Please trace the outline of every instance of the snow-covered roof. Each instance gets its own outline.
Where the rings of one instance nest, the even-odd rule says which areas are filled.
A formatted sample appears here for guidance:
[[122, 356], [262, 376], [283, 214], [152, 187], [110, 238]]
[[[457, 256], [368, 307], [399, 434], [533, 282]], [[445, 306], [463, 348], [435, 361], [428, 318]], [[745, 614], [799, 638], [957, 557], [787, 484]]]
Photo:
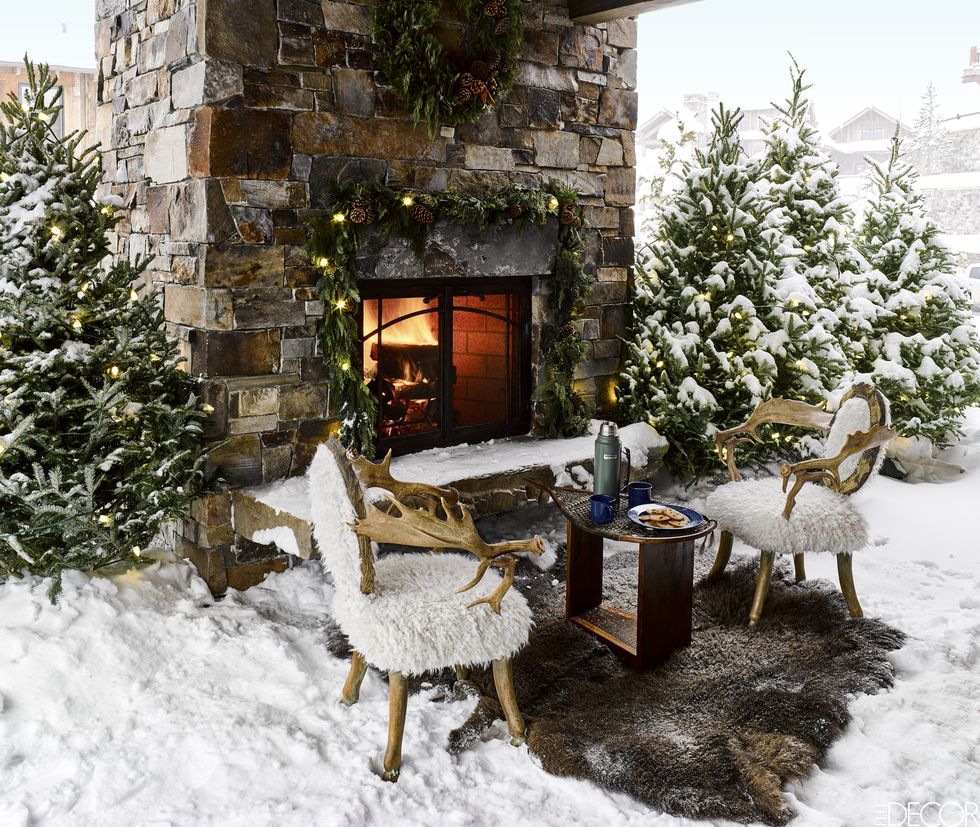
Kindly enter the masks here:
[[948, 119], [942, 121], [942, 125], [951, 132], [956, 132], [980, 130], [980, 111], [959, 115], [955, 115]]
[[846, 142], [838, 142], [828, 136], [823, 139], [824, 146], [847, 154], [870, 154], [876, 152], [890, 152], [891, 138], [883, 139]]
[[959, 189], [980, 189], [980, 171], [972, 171], [970, 172], [952, 173], [928, 175], [920, 177], [918, 184], [921, 189], [940, 189], [944, 190]]
[[865, 115], [869, 113], [874, 113], [894, 123], [899, 125], [902, 129], [911, 131], [907, 125], [902, 123], [899, 119], [892, 116], [875, 106], [868, 106], [863, 109], [850, 118], [845, 121], [831, 131], [830, 135], [839, 132]]

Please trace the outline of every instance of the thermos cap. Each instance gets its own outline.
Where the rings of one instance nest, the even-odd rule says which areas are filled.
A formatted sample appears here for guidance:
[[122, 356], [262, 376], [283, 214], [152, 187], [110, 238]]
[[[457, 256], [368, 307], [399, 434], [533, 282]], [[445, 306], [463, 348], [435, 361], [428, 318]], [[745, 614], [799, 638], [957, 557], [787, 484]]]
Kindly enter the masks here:
[[600, 436], [618, 436], [618, 427], [615, 422], [607, 421], [600, 426]]

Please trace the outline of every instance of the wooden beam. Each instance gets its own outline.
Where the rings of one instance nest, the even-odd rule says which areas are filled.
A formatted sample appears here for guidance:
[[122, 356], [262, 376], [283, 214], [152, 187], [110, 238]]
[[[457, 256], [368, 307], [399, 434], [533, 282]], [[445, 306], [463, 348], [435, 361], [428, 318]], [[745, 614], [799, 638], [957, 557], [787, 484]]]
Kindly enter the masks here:
[[569, 5], [571, 18], [577, 23], [590, 25], [635, 16], [644, 12], [652, 11], [684, 3], [696, 2], [700, 0], [643, 0], [639, 2], [635, 0], [570, 0]]

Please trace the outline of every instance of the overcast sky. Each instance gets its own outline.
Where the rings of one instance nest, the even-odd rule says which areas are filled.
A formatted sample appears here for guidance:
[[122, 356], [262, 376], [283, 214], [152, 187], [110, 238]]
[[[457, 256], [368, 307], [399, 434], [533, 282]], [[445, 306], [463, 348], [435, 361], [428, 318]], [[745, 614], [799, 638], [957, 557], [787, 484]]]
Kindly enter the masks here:
[[[704, 0], [640, 16], [639, 77], [641, 119], [664, 107], [676, 108], [684, 91], [716, 91], [731, 105], [760, 106], [787, 94], [787, 49], [808, 69], [820, 126], [830, 129], [868, 105], [876, 105], [895, 116], [914, 121], [922, 92], [930, 79], [936, 84], [943, 109], [950, 115], [980, 110], [980, 85], [959, 82], [972, 45], [980, 45], [980, 0]], [[26, 49], [32, 58], [66, 66], [93, 67], [94, 3], [90, 0], [0, 0], [0, 60], [19, 60]]]
[[918, 111], [921, 95], [930, 79], [936, 85], [942, 109], [949, 115], [980, 111], [980, 84], [961, 84], [961, 76], [969, 61], [970, 46], [980, 45], [980, 0], [704, 0], [641, 15], [639, 26], [639, 83], [641, 120], [663, 108], [676, 109], [683, 93], [691, 91], [718, 92], [726, 103], [753, 109], [788, 95], [788, 50], [806, 70], [820, 127], [828, 131], [870, 104], [911, 123]]

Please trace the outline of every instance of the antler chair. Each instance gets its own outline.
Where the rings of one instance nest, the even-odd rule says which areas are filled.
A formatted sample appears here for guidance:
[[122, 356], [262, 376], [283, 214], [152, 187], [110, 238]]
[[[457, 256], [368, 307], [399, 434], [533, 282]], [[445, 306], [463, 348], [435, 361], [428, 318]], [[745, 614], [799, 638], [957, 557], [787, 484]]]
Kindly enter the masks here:
[[[350, 461], [340, 443], [332, 438], [318, 449], [310, 468], [311, 503], [315, 537], [322, 560], [335, 579], [334, 616], [355, 650], [341, 701], [350, 706], [358, 701], [360, 686], [369, 664], [388, 673], [390, 708], [388, 743], [384, 758], [384, 780], [398, 780], [407, 703], [405, 677], [453, 666], [463, 675], [469, 666], [491, 664], [496, 688], [514, 746], [524, 743], [525, 727], [514, 693], [511, 658], [527, 641], [533, 617], [523, 595], [510, 593], [518, 552], [543, 553], [541, 537], [487, 545], [479, 536], [470, 513], [460, 505], [455, 490], [396, 480], [390, 474], [391, 452], [380, 465], [360, 457]], [[462, 548], [474, 553], [480, 560], [474, 576], [471, 562], [456, 554], [395, 554], [377, 560], [374, 542], [432, 549]], [[389, 493], [382, 508], [364, 498], [367, 488], [381, 488]], [[503, 569], [504, 576], [488, 571], [492, 565]]]
[[[847, 391], [835, 416], [802, 401], [779, 398], [760, 403], [746, 423], [714, 435], [720, 454], [727, 464], [732, 481], [718, 488], [707, 499], [707, 509], [722, 529], [718, 553], [707, 580], [717, 579], [724, 571], [732, 553], [733, 535], [761, 551], [760, 566], [748, 624], [755, 627], [762, 614], [776, 554], [793, 553], [797, 583], [805, 579], [804, 554], [814, 552], [836, 553], [840, 585], [852, 617], [864, 616], [855, 589], [852, 570], [852, 554], [868, 545], [868, 526], [848, 498], [871, 478], [883, 459], [882, 446], [898, 434], [888, 426], [889, 410], [887, 399], [871, 385], [860, 382]], [[735, 463], [735, 445], [750, 441], [761, 442], [757, 429], [764, 424], [780, 424], [829, 431], [823, 457], [780, 467], [781, 478], [743, 479]], [[787, 495], [789, 480], [796, 477]]]

